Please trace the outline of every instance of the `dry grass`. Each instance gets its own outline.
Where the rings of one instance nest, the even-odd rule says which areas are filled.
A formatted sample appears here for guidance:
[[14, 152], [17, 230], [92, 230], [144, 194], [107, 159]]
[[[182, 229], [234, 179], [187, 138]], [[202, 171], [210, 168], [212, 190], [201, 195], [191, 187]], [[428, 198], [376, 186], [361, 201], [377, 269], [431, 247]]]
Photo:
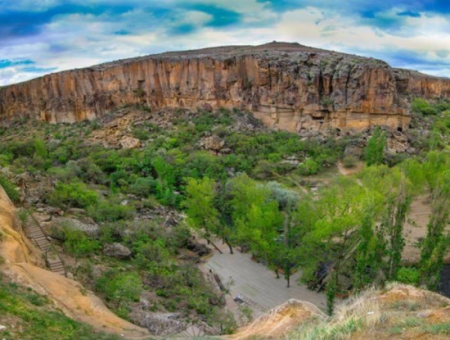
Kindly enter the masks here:
[[[437, 294], [409, 286], [394, 283], [381, 290], [371, 289], [350, 299], [338, 308], [334, 316], [323, 321], [319, 320], [300, 325], [296, 330], [285, 338], [289, 340], [329, 340], [362, 339], [438, 339], [450, 337], [450, 313], [446, 313], [450, 305], [450, 300]], [[436, 317], [448, 314], [448, 318]]]

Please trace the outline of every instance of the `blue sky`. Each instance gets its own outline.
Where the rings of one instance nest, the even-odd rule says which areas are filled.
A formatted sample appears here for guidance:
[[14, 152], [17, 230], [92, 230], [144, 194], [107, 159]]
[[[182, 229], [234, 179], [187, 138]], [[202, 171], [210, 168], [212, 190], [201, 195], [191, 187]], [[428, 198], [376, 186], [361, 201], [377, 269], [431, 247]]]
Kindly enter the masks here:
[[173, 50], [180, 50], [222, 45], [259, 44], [275, 40], [296, 42], [306, 45], [379, 58], [385, 60], [395, 67], [409, 68], [436, 75], [450, 77], [450, 0], [349, 0], [345, 1], [329, 0], [93, 0], [0, 0], [0, 86], [37, 77], [50, 72], [83, 67], [107, 61]]

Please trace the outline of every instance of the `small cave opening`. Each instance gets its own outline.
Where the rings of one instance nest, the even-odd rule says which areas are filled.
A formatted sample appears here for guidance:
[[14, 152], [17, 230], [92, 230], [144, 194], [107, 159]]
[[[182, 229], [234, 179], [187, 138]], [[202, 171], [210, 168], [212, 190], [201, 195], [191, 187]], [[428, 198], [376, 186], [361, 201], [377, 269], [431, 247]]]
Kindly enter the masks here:
[[397, 131], [399, 132], [403, 132], [403, 128], [401, 127], [397, 127]]

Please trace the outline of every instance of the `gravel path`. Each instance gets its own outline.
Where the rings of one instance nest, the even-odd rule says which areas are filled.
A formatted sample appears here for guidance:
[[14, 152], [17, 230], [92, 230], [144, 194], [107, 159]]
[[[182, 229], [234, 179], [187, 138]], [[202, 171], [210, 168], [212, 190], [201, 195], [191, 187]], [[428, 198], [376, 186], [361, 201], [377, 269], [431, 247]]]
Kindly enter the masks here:
[[262, 312], [273, 308], [285, 302], [290, 299], [296, 299], [310, 302], [322, 309], [326, 309], [326, 300], [324, 294], [320, 294], [310, 290], [305, 286], [297, 284], [297, 280], [300, 274], [296, 273], [291, 280], [291, 287], [287, 288], [284, 278], [277, 279], [273, 271], [268, 270], [266, 266], [252, 261], [250, 254], [243, 254], [236, 250], [234, 255], [230, 255], [224, 247], [223, 254], [216, 253], [206, 261], [205, 267], [207, 270], [211, 269], [214, 273], [218, 274], [224, 284], [232, 280], [233, 283], [230, 288], [232, 298], [240, 296], [250, 305], [255, 309]]

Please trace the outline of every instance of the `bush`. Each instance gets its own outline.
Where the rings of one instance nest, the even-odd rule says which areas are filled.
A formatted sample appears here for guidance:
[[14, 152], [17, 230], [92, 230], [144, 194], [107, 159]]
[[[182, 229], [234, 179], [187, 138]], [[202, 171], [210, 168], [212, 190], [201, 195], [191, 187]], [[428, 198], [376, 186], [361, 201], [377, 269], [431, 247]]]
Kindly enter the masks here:
[[110, 270], [98, 279], [96, 283], [96, 290], [104, 293], [107, 300], [115, 304], [116, 308], [127, 307], [129, 303], [140, 300], [139, 299], [143, 288], [141, 278], [135, 273], [131, 273], [125, 274]]
[[72, 255], [76, 258], [83, 257], [93, 253], [94, 252], [99, 249], [99, 243], [91, 238], [87, 237], [85, 233], [79, 230], [74, 230], [67, 228], [63, 228], [64, 247], [67, 252]]
[[132, 135], [133, 137], [138, 139], [142, 141], [145, 141], [149, 139], [150, 137], [150, 133], [146, 130], [142, 128], [134, 128], [132, 131]]
[[410, 267], [401, 267], [398, 272], [397, 275], [397, 281], [398, 281], [405, 284], [416, 285], [419, 283], [420, 277], [420, 273], [418, 269]]
[[48, 157], [48, 154], [45, 143], [42, 139], [36, 139], [35, 142], [35, 155], [40, 158], [45, 159]]
[[421, 98], [415, 98], [413, 101], [411, 106], [413, 113], [420, 114], [422, 114], [423, 110], [425, 110], [429, 108], [429, 103], [425, 100]]
[[117, 204], [111, 202], [105, 201], [101, 201], [98, 205], [89, 207], [88, 212], [91, 217], [97, 222], [113, 222], [118, 221], [124, 219], [129, 219], [133, 217], [135, 213], [135, 209], [133, 207], [125, 205]]
[[156, 181], [151, 177], [140, 177], [130, 186], [129, 191], [131, 193], [137, 196], [142, 197], [148, 197], [150, 194], [155, 192], [156, 188]]
[[10, 199], [14, 202], [18, 202], [20, 198], [19, 192], [16, 190], [16, 186], [8, 179], [5, 177], [1, 175], [0, 176], [0, 184], [3, 188]]
[[304, 163], [300, 164], [297, 171], [301, 175], [307, 176], [316, 174], [319, 172], [320, 168], [319, 164], [315, 161], [313, 159], [309, 158]]
[[342, 163], [345, 168], [350, 169], [348, 168], [353, 168], [355, 167], [357, 163], [357, 159], [353, 156], [347, 156], [343, 158]]
[[417, 98], [413, 100], [412, 105], [412, 109], [413, 113], [426, 116], [435, 115], [439, 114], [440, 111], [439, 108], [442, 107], [445, 109], [445, 106], [438, 106], [440, 105], [438, 104], [434, 105], [430, 105], [427, 101], [421, 98]]
[[99, 198], [96, 192], [88, 189], [84, 183], [76, 182], [68, 184], [59, 183], [56, 187], [53, 193], [50, 197], [50, 201], [53, 205], [58, 206], [62, 206], [66, 205], [71, 207], [86, 208], [90, 206], [98, 205]]

